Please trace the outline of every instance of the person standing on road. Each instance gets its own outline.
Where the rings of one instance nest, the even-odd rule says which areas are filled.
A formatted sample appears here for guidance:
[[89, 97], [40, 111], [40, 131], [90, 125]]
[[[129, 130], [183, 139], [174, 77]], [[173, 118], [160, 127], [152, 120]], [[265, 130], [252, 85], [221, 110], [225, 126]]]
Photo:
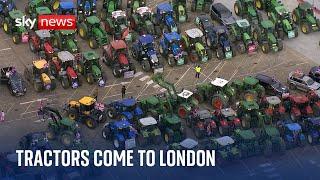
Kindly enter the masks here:
[[195, 68], [196, 75], [194, 76], [199, 79], [201, 71], [201, 68], [198, 64]]
[[3, 110], [2, 110], [0, 114], [0, 121], [3, 122], [4, 122], [5, 118], [5, 114]]
[[126, 88], [123, 84], [121, 91], [122, 97], [122, 99], [125, 98], [126, 92]]

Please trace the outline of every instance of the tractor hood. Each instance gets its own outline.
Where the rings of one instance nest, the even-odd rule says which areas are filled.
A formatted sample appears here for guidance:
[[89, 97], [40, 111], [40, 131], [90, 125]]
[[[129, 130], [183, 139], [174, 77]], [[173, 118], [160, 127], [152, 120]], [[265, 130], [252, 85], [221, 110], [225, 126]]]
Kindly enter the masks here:
[[53, 48], [49, 42], [45, 42], [44, 45], [44, 49], [46, 53], [52, 54], [54, 52]]
[[205, 49], [203, 45], [201, 43], [197, 42], [195, 45], [197, 51], [201, 51]]
[[291, 31], [293, 29], [289, 21], [287, 20], [289, 19], [284, 19], [282, 22], [282, 23], [284, 26], [284, 27], [287, 31]]
[[68, 39], [67, 42], [67, 49], [72, 53], [77, 53], [78, 52], [78, 48], [74, 40], [70, 39]]
[[128, 65], [129, 63], [128, 59], [125, 54], [121, 53], [120, 55], [119, 53], [118, 59], [120, 63], [120, 64], [124, 65]]
[[175, 43], [173, 44], [172, 44], [171, 48], [174, 56], [176, 56], [180, 54], [181, 52], [180, 46]]
[[74, 79], [77, 78], [77, 75], [73, 68], [69, 66], [68, 68], [67, 66], [67, 70], [66, 70], [68, 75], [72, 78]]
[[99, 67], [95, 65], [92, 65], [92, 72], [94, 77], [97, 78], [101, 77], [102, 75], [102, 73]]
[[100, 43], [100, 45], [103, 45], [107, 43], [106, 34], [102, 29], [95, 27], [97, 28], [93, 28], [93, 33], [95, 38], [96, 37], [99, 41], [98, 43]]
[[243, 37], [242, 37], [244, 42], [248, 42], [246, 41], [251, 40], [251, 38], [249, 34], [247, 33], [243, 33]]
[[255, 8], [253, 6], [249, 6], [248, 9], [248, 14], [252, 17], [256, 17], [257, 15]]
[[166, 15], [165, 20], [165, 24], [169, 27], [175, 27], [176, 25], [172, 16], [168, 15]]
[[275, 38], [274, 34], [270, 33], [267, 34], [268, 40], [271, 44], [272, 42], [272, 44], [277, 42], [276, 38]]
[[306, 18], [308, 22], [312, 24], [316, 24], [316, 20], [313, 15], [309, 14], [307, 14]]
[[50, 85], [51, 81], [50, 77], [46, 74], [44, 73], [41, 74], [41, 79], [44, 84], [44, 86], [49, 85]]

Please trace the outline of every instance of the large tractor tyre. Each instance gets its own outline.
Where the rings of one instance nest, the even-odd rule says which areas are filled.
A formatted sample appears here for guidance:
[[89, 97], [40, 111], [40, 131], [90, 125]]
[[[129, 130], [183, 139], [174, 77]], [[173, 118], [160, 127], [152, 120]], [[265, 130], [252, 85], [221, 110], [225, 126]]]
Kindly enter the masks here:
[[89, 84], [93, 84], [94, 82], [94, 78], [92, 73], [88, 73], [86, 76], [86, 80], [88, 83]]
[[284, 30], [283, 29], [279, 29], [277, 32], [277, 34], [279, 39], [284, 40], [285, 36]]
[[107, 125], [102, 131], [102, 137], [106, 140], [110, 140], [111, 136], [111, 131]]
[[97, 122], [94, 118], [90, 117], [86, 117], [84, 121], [85, 125], [90, 129], [95, 129], [97, 126]]
[[300, 20], [300, 18], [297, 11], [295, 9], [292, 14], [292, 19], [295, 24], [299, 24]]
[[278, 50], [281, 51], [283, 50], [284, 44], [283, 46], [283, 42], [280, 38], [278, 41]]
[[246, 53], [246, 48], [244, 43], [242, 42], [241, 41], [238, 45], [238, 49], [237, 47], [239, 53], [242, 54]]
[[225, 59], [224, 58], [224, 53], [222, 49], [223, 48], [218, 48], [216, 51], [216, 55], [219, 60]]
[[270, 48], [268, 42], [262, 42], [261, 49], [264, 54], [268, 54], [270, 50]]
[[21, 37], [18, 33], [14, 33], [12, 37], [12, 40], [14, 44], [19, 44], [21, 41]]
[[5, 19], [2, 25], [3, 27], [4, 32], [7, 34], [11, 34], [12, 26], [8, 20], [6, 19]]
[[255, 0], [254, 3], [255, 7], [259, 10], [264, 10], [265, 9], [264, 5], [265, 7], [263, 0]]
[[144, 147], [147, 145], [147, 139], [142, 136], [143, 135], [138, 135], [137, 141], [138, 141], [139, 146]]
[[176, 62], [173, 55], [171, 53], [168, 57], [167, 62], [168, 60], [168, 65], [172, 67], [176, 65]]
[[174, 137], [173, 132], [165, 132], [164, 135], [164, 141], [168, 144], [172, 143], [174, 138], [173, 135]]
[[301, 29], [302, 33], [307, 34], [309, 34], [311, 30], [310, 25], [306, 22], [302, 22], [301, 27]]
[[263, 155], [267, 157], [271, 156], [272, 152], [272, 142], [270, 140], [266, 140], [265, 143], [263, 153], [265, 154]]
[[112, 71], [112, 72], [114, 76], [114, 77], [119, 78], [121, 77], [120, 67], [116, 66], [115, 66]]
[[47, 132], [46, 131], [46, 136], [48, 139], [49, 140], [54, 140], [56, 137], [56, 135], [54, 130], [50, 125]]
[[177, 112], [179, 117], [184, 119], [185, 118], [186, 118], [188, 114], [188, 110], [183, 106], [179, 106], [178, 109], [178, 111]]
[[153, 136], [152, 138], [153, 144], [158, 145], [160, 145], [162, 143], [162, 139], [161, 135], [156, 135], [158, 136]]
[[226, 98], [222, 95], [214, 95], [211, 99], [211, 106], [215, 109], [221, 109], [228, 106], [228, 98]]
[[37, 82], [35, 80], [33, 86], [34, 84], [34, 88], [36, 92], [40, 92], [43, 91], [43, 86], [41, 82]]
[[76, 121], [78, 118], [78, 113], [77, 109], [74, 108], [70, 108], [67, 113], [68, 118], [71, 120]]
[[60, 141], [65, 147], [69, 147], [73, 144], [74, 138], [75, 140], [74, 134], [71, 133], [73, 132], [64, 132], [61, 134]]
[[67, 77], [63, 77], [61, 80], [61, 84], [64, 89], [68, 89], [70, 86], [70, 85], [69, 81]]
[[30, 51], [34, 53], [36, 52], [36, 49], [33, 42], [31, 41], [33, 40], [29, 40], [29, 43], [28, 41]]
[[116, 109], [112, 107], [108, 109], [107, 110], [107, 116], [111, 119], [112, 119], [116, 118], [117, 114]]
[[196, 127], [192, 129], [194, 130], [193, 131], [196, 137], [196, 138], [200, 139], [204, 137], [204, 135], [200, 129]]
[[145, 72], [149, 72], [151, 69], [151, 68], [150, 64], [148, 60], [143, 60], [142, 63], [142, 68]]
[[299, 31], [297, 27], [295, 25], [294, 30], [295, 37], [298, 37], [299, 35]]
[[88, 28], [86, 24], [85, 23], [81, 23], [79, 26], [78, 33], [79, 31], [79, 36], [83, 39], [87, 39], [88, 37]]
[[243, 13], [242, 7], [240, 3], [238, 2], [237, 1], [234, 5], [234, 11], [236, 15], [242, 17]]
[[54, 0], [54, 2], [52, 4], [52, 9], [53, 11], [57, 11], [60, 5], [60, 0]]
[[311, 146], [312, 145], [316, 144], [317, 140], [312, 134], [308, 134], [307, 137], [308, 142]]
[[94, 38], [90, 38], [88, 44], [89, 42], [89, 46], [91, 49], [95, 49], [98, 48], [98, 43], [96, 39]]

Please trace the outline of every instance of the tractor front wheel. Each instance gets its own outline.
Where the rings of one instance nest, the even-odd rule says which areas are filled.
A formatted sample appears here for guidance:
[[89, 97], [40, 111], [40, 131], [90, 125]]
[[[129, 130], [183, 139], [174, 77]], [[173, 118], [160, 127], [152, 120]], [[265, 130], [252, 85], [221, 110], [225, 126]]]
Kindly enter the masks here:
[[263, 53], [268, 54], [269, 52], [269, 44], [266, 42], [264, 42], [261, 47], [261, 49]]
[[107, 127], [105, 127], [102, 131], [102, 137], [107, 140], [110, 139], [110, 135], [111, 133], [109, 128]]
[[83, 39], [87, 39], [88, 34], [86, 33], [88, 33], [87, 26], [86, 25], [82, 23], [81, 25], [80, 23], [79, 30], [79, 36]]
[[170, 54], [168, 57], [168, 65], [172, 67], [175, 66], [176, 63], [174, 58], [173, 55]]
[[61, 84], [64, 89], [70, 88], [69, 87], [70, 85], [68, 80], [67, 77], [63, 77], [61, 80]]
[[255, 3], [255, 7], [259, 10], [263, 10], [264, 9], [263, 5], [263, 1], [261, 0], [255, 0], [254, 5]]
[[68, 112], [68, 117], [69, 119], [74, 121], [77, 120], [78, 116], [78, 111], [74, 108], [70, 108]]
[[307, 34], [311, 33], [310, 32], [310, 27], [308, 23], [304, 22], [301, 24], [301, 29], [302, 33]]
[[95, 129], [97, 126], [97, 122], [92, 118], [91, 117], [87, 117], [85, 120], [85, 122], [86, 126], [90, 129]]
[[74, 137], [73, 136], [71, 133], [62, 133], [61, 138], [61, 140], [60, 140], [63, 145], [67, 147], [70, 147], [72, 145]]
[[167, 144], [168, 144], [172, 143], [173, 139], [172, 141], [173, 138], [171, 134], [166, 132], [164, 135], [164, 139]]
[[117, 78], [119, 78], [121, 75], [120, 69], [117, 65], [115, 68], [114, 66], [112, 73], [113, 71], [113, 75]]
[[234, 4], [234, 10], [236, 15], [238, 16], [242, 16], [243, 14], [241, 5], [237, 2]]
[[142, 63], [142, 68], [145, 72], [149, 72], [151, 69], [150, 64], [148, 60], [143, 60]]
[[21, 41], [21, 36], [18, 36], [20, 35], [15, 33], [12, 37], [13, 43], [15, 44], [19, 44]]
[[225, 59], [224, 58], [224, 53], [222, 49], [223, 48], [218, 48], [216, 51], [216, 55], [219, 60]]
[[314, 136], [313, 136], [310, 134], [308, 134], [307, 139], [308, 139], [308, 143], [312, 145], [314, 145], [316, 140], [315, 140]]
[[4, 21], [3, 24], [3, 29], [6, 34], [10, 34], [11, 28], [10, 23], [6, 21]]
[[92, 49], [96, 49], [98, 46], [98, 44], [95, 38], [90, 38], [89, 41], [89, 47]]
[[116, 110], [114, 108], [111, 108], [107, 109], [107, 116], [112, 119], [114, 119], [116, 116]]
[[88, 83], [89, 84], [93, 84], [94, 83], [94, 79], [93, 74], [89, 73], [88, 75], [87, 73], [86, 79]]

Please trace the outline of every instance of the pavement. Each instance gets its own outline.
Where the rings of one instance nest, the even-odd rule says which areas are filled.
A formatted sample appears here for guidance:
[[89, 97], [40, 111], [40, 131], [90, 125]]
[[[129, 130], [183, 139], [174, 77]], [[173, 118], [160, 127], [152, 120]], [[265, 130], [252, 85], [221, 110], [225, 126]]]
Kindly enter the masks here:
[[[56, 90], [49, 92], [36, 93], [28, 83], [28, 91], [25, 96], [16, 98], [11, 96], [6, 86], [0, 86], [0, 110], [4, 110], [6, 114], [6, 121], [0, 124], [0, 151], [7, 151], [15, 148], [20, 137], [29, 132], [42, 131], [46, 130], [46, 124], [40, 121], [36, 113], [41, 101], [48, 105], [60, 108], [71, 99], [78, 99], [85, 95], [90, 95], [98, 88], [98, 101], [110, 102], [121, 98], [121, 85], [127, 85], [127, 96], [132, 96], [139, 99], [165, 91], [151, 80], [152, 73], [143, 72], [137, 63], [138, 70], [133, 79], [113, 78], [110, 69], [103, 64], [103, 69], [107, 76], [107, 83], [105, 87], [100, 87], [84, 83], [79, 89], [63, 89], [59, 84]], [[190, 64], [172, 68], [166, 65], [164, 72], [165, 79], [175, 84], [177, 91], [183, 88], [192, 90], [196, 84], [210, 81], [217, 77], [221, 77], [228, 80], [240, 79], [247, 75], [258, 73], [264, 73], [275, 77], [285, 82], [289, 72], [299, 68], [306, 72], [313, 66], [320, 64], [320, 53], [318, 45], [320, 38], [320, 32], [305, 35], [300, 32], [298, 38], [284, 41], [284, 50], [278, 53], [263, 54], [261, 51], [251, 56], [245, 55], [238, 55], [230, 60], [220, 61], [214, 58], [205, 64], [201, 64], [202, 70], [200, 79], [195, 79], [194, 64]], [[125, 168], [107, 168], [109, 179], [119, 179], [136, 177], [143, 179], [158, 179], [168, 178], [177, 179], [205, 178], [248, 179], [320, 179], [320, 159], [319, 146], [308, 146], [288, 151], [284, 156], [276, 156], [271, 158], [257, 157], [251, 158], [230, 164], [224, 167], [204, 168], [145, 168], [141, 167]], [[27, 44], [14, 45], [10, 37], [0, 30], [0, 58], [1, 66], [15, 66], [19, 72], [23, 72], [26, 65], [38, 58], [29, 49]], [[107, 149], [112, 147], [110, 142], [105, 142], [101, 137], [101, 126], [95, 130], [89, 130], [85, 127], [81, 126], [85, 139], [96, 148]], [[235, 0], [218, 0], [214, 2], [222, 2], [233, 11], [233, 4]], [[293, 0], [283, 0], [291, 11], [298, 3]], [[87, 44], [84, 40], [78, 39], [82, 50], [90, 50]], [[27, 0], [16, 1], [19, 9], [24, 9]], [[194, 26], [192, 21], [179, 26], [183, 30]], [[154, 0], [147, 2], [152, 8], [162, 0]], [[190, 19], [194, 18], [196, 14], [190, 14]], [[189, 137], [193, 137], [192, 133], [188, 133]], [[101, 53], [100, 49], [96, 50]]]

